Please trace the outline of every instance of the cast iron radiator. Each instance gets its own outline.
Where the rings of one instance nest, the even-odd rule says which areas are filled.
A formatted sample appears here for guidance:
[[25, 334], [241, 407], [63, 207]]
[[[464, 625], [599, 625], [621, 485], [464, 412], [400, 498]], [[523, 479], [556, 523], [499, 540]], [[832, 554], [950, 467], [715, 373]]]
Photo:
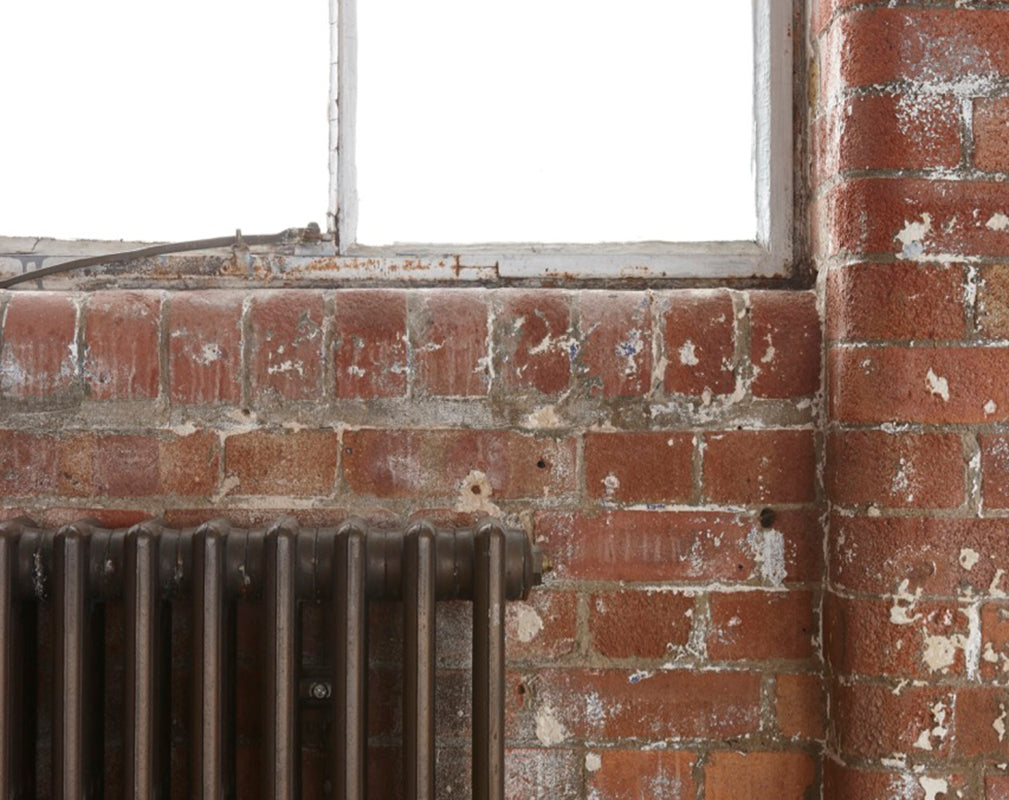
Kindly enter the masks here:
[[60, 799], [102, 797], [103, 718], [98, 696], [104, 669], [102, 646], [93, 639], [105, 605], [121, 602], [124, 625], [123, 793], [128, 799], [169, 797], [167, 705], [169, 631], [164, 619], [181, 608], [192, 615], [192, 716], [189, 734], [190, 796], [210, 800], [234, 795], [234, 666], [229, 646], [229, 621], [239, 598], [259, 597], [264, 611], [262, 796], [290, 800], [302, 796], [298, 718], [305, 682], [300, 674], [299, 603], [330, 603], [334, 648], [331, 681], [311, 685], [315, 697], [333, 695], [329, 744], [332, 797], [341, 800], [365, 799], [367, 750], [368, 605], [372, 599], [403, 600], [403, 797], [434, 800], [435, 601], [462, 598], [473, 601], [472, 796], [477, 800], [502, 800], [504, 783], [504, 609], [506, 600], [524, 598], [541, 577], [540, 555], [523, 532], [489, 519], [472, 528], [445, 530], [421, 520], [402, 530], [375, 529], [354, 518], [334, 528], [301, 528], [289, 518], [262, 529], [236, 529], [219, 519], [191, 529], [170, 529], [156, 520], [114, 531], [83, 521], [53, 531], [23, 519], [0, 525], [0, 799], [36, 796], [35, 740], [39, 727], [34, 701], [39, 659], [38, 610], [51, 603], [52, 699], [52, 797]]

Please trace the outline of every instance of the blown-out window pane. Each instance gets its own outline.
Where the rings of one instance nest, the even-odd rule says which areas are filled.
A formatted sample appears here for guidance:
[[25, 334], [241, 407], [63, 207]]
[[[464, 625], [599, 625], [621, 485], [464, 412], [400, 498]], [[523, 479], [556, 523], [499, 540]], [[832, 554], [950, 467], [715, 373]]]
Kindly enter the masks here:
[[4, 111], [0, 151], [0, 235], [103, 239], [164, 240], [226, 235], [238, 228], [253, 234], [324, 221], [328, 202], [327, 114], [329, 70], [329, 14], [325, 0], [177, 0], [159, 4], [144, 0], [30, 0], [0, 4], [0, 28], [4, 33], [0, 56], [0, 106]]
[[715, 3], [572, 0], [357, 0], [358, 32], [356, 156], [358, 203], [357, 241], [368, 246], [404, 242], [593, 242], [754, 240], [757, 225], [753, 168], [754, 92], [753, 12], [751, 0], [725, 0]]

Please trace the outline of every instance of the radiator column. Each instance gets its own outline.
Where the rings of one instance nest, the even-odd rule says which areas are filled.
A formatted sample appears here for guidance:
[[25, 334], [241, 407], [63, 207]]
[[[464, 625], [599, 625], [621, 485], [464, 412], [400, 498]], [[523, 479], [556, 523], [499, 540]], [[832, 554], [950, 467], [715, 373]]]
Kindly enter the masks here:
[[436, 562], [435, 531], [428, 523], [418, 523], [409, 530], [405, 539], [403, 578], [404, 620], [404, 728], [405, 800], [435, 800], [435, 719], [434, 715]]

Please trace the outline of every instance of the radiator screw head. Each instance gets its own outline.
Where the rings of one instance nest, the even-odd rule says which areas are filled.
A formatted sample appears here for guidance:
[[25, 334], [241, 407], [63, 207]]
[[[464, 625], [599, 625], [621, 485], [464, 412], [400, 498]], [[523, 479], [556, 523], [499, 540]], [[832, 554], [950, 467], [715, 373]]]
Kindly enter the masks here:
[[310, 695], [313, 699], [320, 700], [328, 699], [331, 695], [331, 686], [325, 682], [313, 682], [310, 686]]

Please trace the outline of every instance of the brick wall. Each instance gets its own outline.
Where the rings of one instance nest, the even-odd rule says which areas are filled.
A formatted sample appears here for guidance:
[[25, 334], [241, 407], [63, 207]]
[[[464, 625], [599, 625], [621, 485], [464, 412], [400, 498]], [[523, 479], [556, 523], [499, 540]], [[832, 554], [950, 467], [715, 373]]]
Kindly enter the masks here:
[[817, 3], [811, 30], [821, 74], [816, 88], [814, 229], [825, 296], [828, 387], [825, 483], [829, 510], [827, 579], [823, 615], [830, 708], [824, 775], [825, 797], [848, 800], [883, 798], [1004, 798], [1009, 790], [1005, 649], [1006, 485], [1007, 466], [1002, 431], [1009, 407], [1005, 392], [1004, 259], [1009, 249], [1009, 106], [1009, 11], [991, 2], [857, 4], [827, 0]]
[[[814, 425], [822, 353], [814, 293], [781, 291], [350, 290], [14, 292], [4, 295], [0, 382], [5, 412], [0, 471], [8, 517], [25, 512], [53, 525], [89, 514], [121, 526], [158, 512], [177, 525], [221, 515], [256, 523], [290, 512], [304, 521], [333, 523], [354, 512], [379, 522], [426, 514], [447, 522], [468, 522], [490, 512], [528, 529], [555, 564], [545, 587], [509, 610], [509, 796], [513, 798], [695, 798], [801, 798], [818, 780], [823, 721], [819, 635], [823, 563], [816, 466], [820, 444]], [[466, 796], [468, 608], [440, 608], [439, 770], [446, 797]], [[397, 797], [395, 755], [399, 732], [398, 609], [379, 606], [373, 623], [374, 797]], [[261, 721], [256, 707], [258, 624], [248, 608], [240, 614], [240, 763], [242, 796], [257, 797]], [[175, 629], [174, 771], [184, 789], [188, 705], [187, 620], [180, 614]], [[325, 772], [323, 712], [308, 711], [304, 731], [306, 769], [316, 776]], [[327, 660], [320, 610], [306, 608], [306, 663]], [[120, 746], [113, 734], [107, 744], [113, 765]], [[110, 695], [109, 719], [120, 711]]]

